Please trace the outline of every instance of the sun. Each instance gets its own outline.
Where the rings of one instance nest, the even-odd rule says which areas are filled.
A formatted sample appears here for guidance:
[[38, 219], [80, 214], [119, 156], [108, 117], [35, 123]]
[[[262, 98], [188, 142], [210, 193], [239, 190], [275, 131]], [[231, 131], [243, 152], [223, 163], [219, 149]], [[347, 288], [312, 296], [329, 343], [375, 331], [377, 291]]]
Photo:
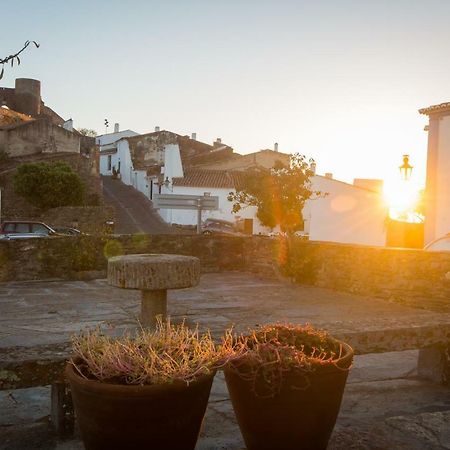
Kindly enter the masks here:
[[385, 201], [389, 209], [389, 217], [396, 220], [401, 220], [411, 222], [420, 222], [424, 219], [416, 212], [416, 206], [419, 200], [419, 188], [413, 181], [395, 180], [385, 180], [384, 184], [383, 193]]

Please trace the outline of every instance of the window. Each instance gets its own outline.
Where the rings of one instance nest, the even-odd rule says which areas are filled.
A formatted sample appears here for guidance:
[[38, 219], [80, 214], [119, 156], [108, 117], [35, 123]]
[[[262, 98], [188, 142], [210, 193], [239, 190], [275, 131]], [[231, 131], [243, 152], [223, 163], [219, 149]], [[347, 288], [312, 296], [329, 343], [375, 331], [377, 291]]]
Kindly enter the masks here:
[[15, 230], [15, 224], [13, 223], [7, 223], [9, 224], [5, 224], [4, 228], [4, 232], [7, 233], [13, 233]]
[[112, 156], [110, 155], [108, 155], [108, 171], [111, 171], [112, 165]]
[[33, 224], [32, 227], [32, 233], [35, 233], [48, 235], [49, 233], [49, 231], [44, 225], [40, 224]]
[[30, 231], [29, 227], [30, 228], [28, 223], [17, 223], [15, 232], [18, 233], [29, 233]]

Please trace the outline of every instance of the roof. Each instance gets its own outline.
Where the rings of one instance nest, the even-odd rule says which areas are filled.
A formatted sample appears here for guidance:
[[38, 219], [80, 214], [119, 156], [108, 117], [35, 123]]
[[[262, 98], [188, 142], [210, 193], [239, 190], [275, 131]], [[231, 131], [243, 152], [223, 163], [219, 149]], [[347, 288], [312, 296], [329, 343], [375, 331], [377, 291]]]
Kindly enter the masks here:
[[231, 188], [233, 189], [242, 184], [243, 176], [244, 176], [242, 172], [234, 172], [222, 170], [187, 169], [185, 172], [184, 177], [177, 178], [173, 178], [172, 182], [173, 186], [194, 187], [223, 188]]
[[419, 114], [429, 115], [437, 113], [450, 112], [450, 102], [446, 102], [439, 104], [430, 106], [426, 108], [419, 109]]
[[233, 153], [225, 154], [223, 158], [209, 161], [205, 160], [196, 164], [194, 164], [200, 168], [222, 170], [235, 170], [244, 171], [253, 168], [263, 168], [268, 169], [274, 167], [276, 161], [278, 161], [285, 165], [289, 165], [290, 155], [285, 153], [278, 152], [269, 149], [259, 150], [259, 151], [243, 155], [241, 154]]
[[0, 127], [9, 127], [27, 122], [35, 120], [32, 117], [13, 110], [6, 107], [0, 107]]

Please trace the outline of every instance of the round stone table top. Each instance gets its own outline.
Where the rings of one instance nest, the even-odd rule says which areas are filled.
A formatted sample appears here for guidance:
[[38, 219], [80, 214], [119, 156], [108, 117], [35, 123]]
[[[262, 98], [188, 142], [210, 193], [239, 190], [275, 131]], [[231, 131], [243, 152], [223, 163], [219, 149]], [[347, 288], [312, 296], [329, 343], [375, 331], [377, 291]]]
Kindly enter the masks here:
[[128, 289], [153, 290], [174, 289], [185, 288], [195, 286], [199, 283], [200, 275], [200, 263], [199, 258], [188, 256], [165, 254], [137, 254], [135, 255], [126, 255], [109, 258], [108, 263], [108, 283], [113, 286]]

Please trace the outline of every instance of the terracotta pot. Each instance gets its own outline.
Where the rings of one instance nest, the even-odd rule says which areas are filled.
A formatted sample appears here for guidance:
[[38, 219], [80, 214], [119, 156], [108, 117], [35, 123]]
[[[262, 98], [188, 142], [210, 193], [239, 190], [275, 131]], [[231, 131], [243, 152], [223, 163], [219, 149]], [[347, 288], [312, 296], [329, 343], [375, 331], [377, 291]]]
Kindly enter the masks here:
[[71, 387], [76, 416], [86, 450], [117, 449], [194, 449], [207, 405], [212, 383], [215, 373], [203, 376], [188, 386], [182, 382], [164, 385], [150, 385], [142, 386], [109, 384], [83, 378], [77, 373], [72, 365], [68, 363], [65, 373]]
[[337, 368], [332, 364], [321, 366], [315, 371], [307, 375], [292, 372], [284, 374], [280, 392], [273, 397], [261, 396], [261, 392], [269, 392], [259, 380], [255, 386], [254, 381], [243, 379], [230, 364], [224, 370], [227, 384], [234, 410], [245, 442], [248, 449], [281, 449], [285, 450], [294, 449], [315, 450], [326, 449], [330, 437], [334, 427], [339, 410], [348, 373], [348, 369], [351, 365], [353, 357], [353, 349], [343, 342], [343, 356], [335, 362]]

